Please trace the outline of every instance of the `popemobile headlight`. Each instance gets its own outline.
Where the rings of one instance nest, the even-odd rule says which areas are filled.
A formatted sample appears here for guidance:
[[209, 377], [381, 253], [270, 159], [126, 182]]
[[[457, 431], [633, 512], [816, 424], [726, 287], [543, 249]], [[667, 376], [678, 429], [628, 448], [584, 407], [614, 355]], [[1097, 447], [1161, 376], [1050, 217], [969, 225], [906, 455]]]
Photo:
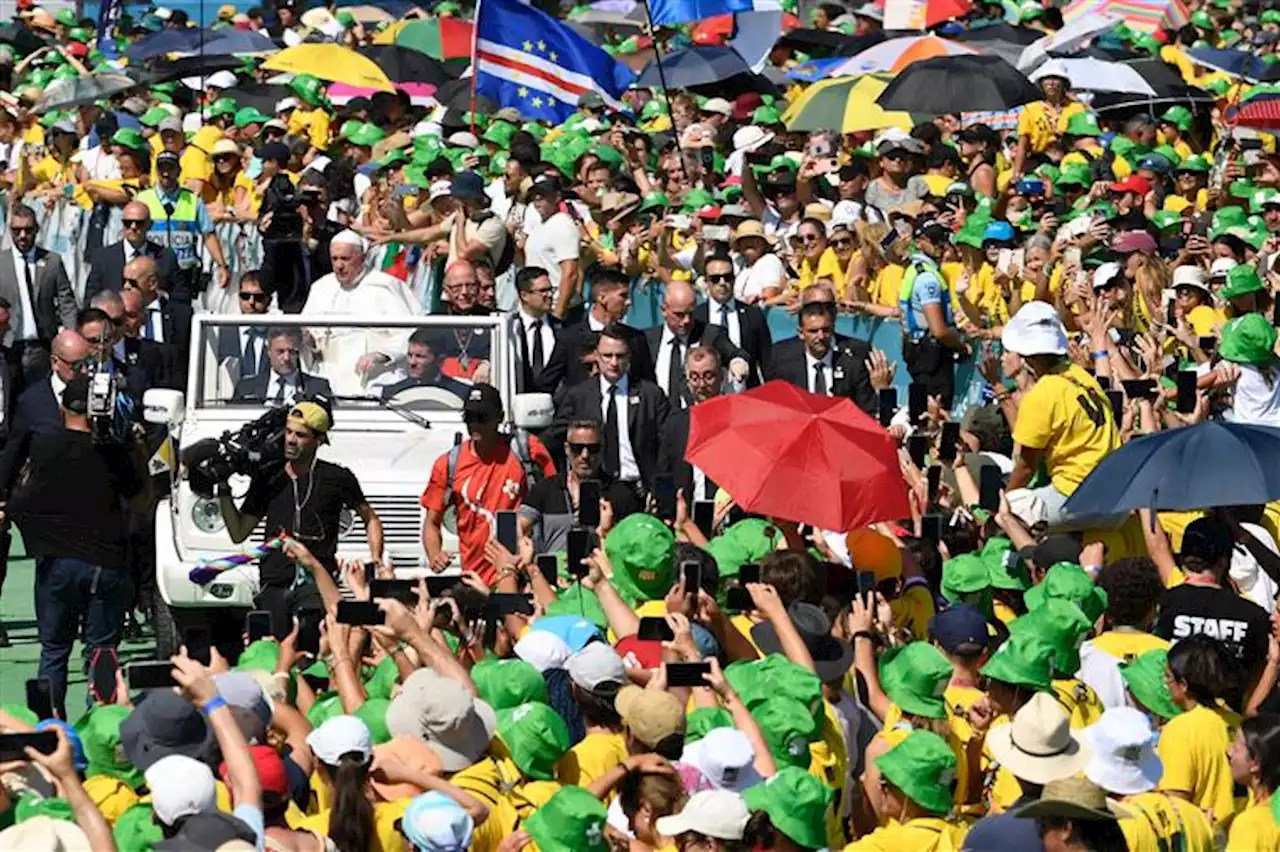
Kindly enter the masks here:
[[218, 501], [214, 499], [202, 497], [196, 500], [192, 507], [191, 514], [192, 520], [196, 528], [204, 534], [215, 534], [225, 529], [225, 524]]

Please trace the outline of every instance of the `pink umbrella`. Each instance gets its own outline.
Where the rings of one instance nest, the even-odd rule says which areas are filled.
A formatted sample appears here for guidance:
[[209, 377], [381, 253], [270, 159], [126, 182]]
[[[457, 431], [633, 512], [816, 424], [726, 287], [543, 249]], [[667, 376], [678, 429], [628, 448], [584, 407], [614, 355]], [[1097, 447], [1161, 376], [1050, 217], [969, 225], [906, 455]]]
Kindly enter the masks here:
[[[396, 89], [409, 95], [412, 103], [418, 106], [429, 106], [433, 104], [437, 88], [434, 84], [407, 82], [393, 83]], [[353, 98], [360, 97], [370, 98], [379, 90], [371, 88], [355, 86], [342, 83], [334, 83], [329, 86], [327, 93], [331, 102], [338, 105], [344, 105]]]

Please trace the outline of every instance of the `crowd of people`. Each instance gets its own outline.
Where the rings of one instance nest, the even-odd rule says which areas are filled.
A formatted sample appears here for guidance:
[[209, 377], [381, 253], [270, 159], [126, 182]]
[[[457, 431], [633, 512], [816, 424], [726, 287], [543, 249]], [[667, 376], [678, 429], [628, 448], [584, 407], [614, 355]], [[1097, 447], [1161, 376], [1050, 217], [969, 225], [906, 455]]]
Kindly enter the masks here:
[[[11, 263], [0, 263], [1, 584], [13, 527], [33, 559], [40, 662], [25, 705], [0, 703], [0, 850], [337, 850], [343, 852], [950, 850], [1280, 850], [1280, 494], [1270, 503], [1079, 515], [1070, 498], [1110, 456], [1140, 437], [1216, 423], [1280, 427], [1280, 157], [1273, 135], [1232, 127], [1235, 106], [1259, 87], [1195, 59], [1200, 48], [1241, 49], [1265, 70], [1280, 56], [1280, 11], [1237, 0], [1193, 1], [1185, 25], [1099, 29], [1092, 45], [1163, 62], [1200, 94], [1184, 103], [1103, 108], [1055, 72], [1007, 126], [958, 113], [855, 133], [791, 130], [789, 108], [806, 88], [792, 79], [770, 93], [630, 89], [620, 109], [588, 90], [564, 122], [533, 121], [515, 106], [426, 104], [402, 90], [334, 100], [325, 81], [305, 73], [270, 82], [259, 56], [195, 79], [143, 85], [63, 110], [42, 106], [56, 82], [119, 71], [133, 44], [194, 26], [180, 10], [121, 14], [113, 30], [23, 1], [0, 43], [0, 163]], [[141, 416], [147, 389], [188, 389], [188, 359], [203, 346], [235, 371], [222, 403], [285, 411], [282, 465], [256, 473], [244, 495], [216, 482], [212, 491], [231, 541], [267, 530], [255, 607], [240, 641], [182, 648], [144, 689], [115, 658], [122, 635], [146, 628], [153, 599], [153, 516], [168, 481], [150, 466], [166, 436]], [[847, 530], [752, 511], [759, 494], [730, 493], [688, 456], [699, 407], [776, 381], [847, 402], [839, 416], [892, 436], [908, 512]], [[423, 580], [395, 583], [379, 518], [354, 471], [325, 460], [324, 444], [348, 397], [386, 401], [427, 386], [462, 413], [466, 435], [421, 475]], [[331, 40], [354, 50], [376, 43], [391, 17], [279, 0], [265, 8], [220, 7], [211, 29], [261, 34], [281, 47]], [[1056, 5], [978, 0], [941, 26], [951, 35], [1000, 25], [1049, 35], [1065, 25]], [[492, 338], [463, 322], [377, 335], [340, 319], [500, 316], [512, 363], [497, 363]], [[828, 42], [880, 37], [884, 8], [820, 3], [810, 21]], [[510, 428], [509, 392], [549, 394], [555, 422], [534, 434]], [[362, 519], [369, 561], [337, 556], [341, 514]], [[66, 696], [77, 640], [91, 684], [86, 708]], [[773, 82], [808, 58], [782, 39], [767, 58]], [[462, 26], [473, 11], [448, 0], [410, 18]], [[260, 325], [223, 325], [192, 341], [194, 315], [240, 313]], [[267, 85], [287, 86], [270, 112], [240, 100]], [[689, 43], [684, 25], [645, 33], [667, 50]], [[605, 49], [624, 58], [638, 42], [603, 28]], [[901, 332], [900, 348], [873, 347], [868, 330]], [[263, 317], [297, 315], [316, 322], [265, 327]], [[118, 396], [106, 418], [99, 409], [107, 376]], [[640, 321], [639, 300], [661, 304], [653, 323]]]

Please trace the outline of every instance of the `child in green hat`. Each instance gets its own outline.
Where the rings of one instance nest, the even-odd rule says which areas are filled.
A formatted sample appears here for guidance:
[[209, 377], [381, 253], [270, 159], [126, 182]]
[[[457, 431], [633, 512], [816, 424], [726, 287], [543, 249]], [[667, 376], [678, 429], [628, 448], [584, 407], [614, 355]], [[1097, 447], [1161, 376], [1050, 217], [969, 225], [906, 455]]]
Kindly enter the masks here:
[[1095, 691], [1076, 676], [1080, 666], [1080, 646], [1093, 624], [1086, 618], [1077, 605], [1066, 599], [1054, 598], [1043, 602], [1038, 608], [1009, 624], [1011, 634], [1027, 633], [1053, 648], [1053, 689], [1059, 700], [1070, 714], [1073, 727], [1082, 728], [1091, 725], [1101, 717], [1104, 709]]
[[523, 823], [523, 830], [536, 845], [539, 852], [606, 852], [609, 848], [605, 838], [606, 809], [599, 799], [581, 787], [566, 786], [555, 794]]
[[965, 831], [965, 826], [944, 819], [953, 805], [953, 790], [957, 775], [957, 758], [942, 737], [927, 731], [912, 731], [903, 741], [875, 761], [880, 776], [879, 817], [884, 825], [871, 834], [845, 847], [846, 852], [867, 852], [890, 849], [938, 849], [948, 837], [955, 848], [960, 848]]
[[826, 825], [826, 812], [833, 798], [833, 790], [803, 769], [788, 766], [782, 768], [764, 783], [749, 788], [743, 795], [746, 805], [754, 813], [763, 813], [767, 819], [754, 819], [749, 825], [753, 833], [754, 848], [816, 850], [827, 846]]
[[1168, 664], [1168, 650], [1156, 649], [1144, 653], [1129, 661], [1119, 663], [1119, 670], [1126, 689], [1135, 706], [1147, 713], [1155, 727], [1162, 727], [1166, 721], [1182, 713], [1182, 708], [1172, 699], [1166, 679]]

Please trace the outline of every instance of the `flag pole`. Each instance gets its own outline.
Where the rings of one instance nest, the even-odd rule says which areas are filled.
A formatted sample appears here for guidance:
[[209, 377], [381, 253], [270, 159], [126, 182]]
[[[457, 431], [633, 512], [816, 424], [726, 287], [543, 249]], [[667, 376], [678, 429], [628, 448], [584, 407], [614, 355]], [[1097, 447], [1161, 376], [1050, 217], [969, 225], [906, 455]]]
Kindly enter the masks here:
[[668, 108], [668, 116], [671, 121], [674, 141], [680, 161], [682, 171], [686, 170], [684, 154], [680, 140], [680, 134], [676, 129], [674, 122], [674, 113], [671, 102], [670, 89], [667, 84], [662, 63], [663, 58], [652, 17], [651, 9], [648, 2], [643, 2], [650, 35], [653, 40], [653, 44], [659, 79], [662, 87], [664, 99]]
[[470, 58], [471, 68], [470, 99], [470, 132], [474, 137], [476, 129], [477, 90], [478, 72], [477, 58], [478, 46], [478, 34], [480, 27], [480, 21], [482, 0], [478, 0], [475, 9]]

